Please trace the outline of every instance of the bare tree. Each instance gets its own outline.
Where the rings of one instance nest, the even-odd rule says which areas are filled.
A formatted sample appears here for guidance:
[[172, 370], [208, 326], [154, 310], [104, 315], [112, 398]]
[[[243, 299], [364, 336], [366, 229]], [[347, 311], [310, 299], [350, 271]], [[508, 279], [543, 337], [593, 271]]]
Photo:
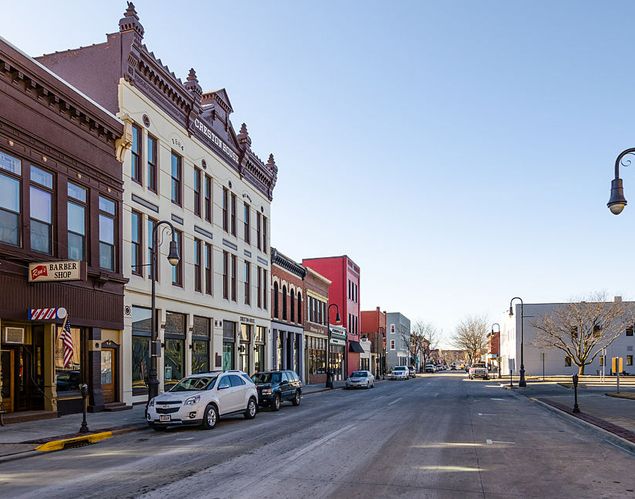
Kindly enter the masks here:
[[454, 335], [451, 339], [452, 344], [457, 348], [466, 352], [469, 364], [479, 359], [487, 350], [487, 334], [489, 331], [488, 321], [486, 317], [467, 316], [457, 327]]
[[537, 348], [557, 349], [563, 351], [579, 369], [579, 374], [584, 375], [585, 366], [591, 364], [599, 353], [613, 342], [627, 327], [631, 327], [634, 322], [634, 308], [632, 302], [624, 302], [619, 299], [608, 302], [605, 292], [591, 294], [585, 301], [575, 301], [556, 307], [550, 312], [529, 322], [538, 331], [533, 342]]
[[410, 346], [411, 354], [416, 357], [423, 353], [425, 363], [427, 363], [430, 357], [430, 353], [437, 348], [440, 338], [440, 331], [432, 324], [419, 319], [414, 322], [411, 326]]

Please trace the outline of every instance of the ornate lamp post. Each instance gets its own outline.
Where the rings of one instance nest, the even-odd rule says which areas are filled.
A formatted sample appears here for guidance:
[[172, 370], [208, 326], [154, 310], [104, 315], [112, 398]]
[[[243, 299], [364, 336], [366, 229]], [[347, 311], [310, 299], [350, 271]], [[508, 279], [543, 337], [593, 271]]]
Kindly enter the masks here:
[[169, 262], [172, 266], [176, 266], [180, 260], [178, 252], [177, 243], [175, 239], [175, 231], [171, 222], [165, 220], [156, 223], [153, 228], [152, 235], [151, 260], [152, 276], [151, 299], [151, 342], [150, 346], [151, 362], [148, 384], [148, 402], [158, 395], [158, 388], [159, 384], [158, 375], [158, 358], [161, 354], [161, 344], [158, 333], [158, 322], [156, 319], [156, 280], [158, 275], [157, 266], [157, 254], [159, 242], [158, 239], [159, 226], [163, 231], [167, 227], [160, 227], [164, 225], [168, 226], [172, 237], [167, 258]]
[[328, 306], [327, 311], [327, 322], [328, 334], [326, 354], [326, 388], [333, 388], [333, 384], [331, 368], [330, 363], [330, 346], [331, 340], [330, 317], [330, 311], [331, 307], [336, 307], [336, 323], [340, 323], [341, 319], [339, 313], [339, 308], [337, 304], [333, 303]]
[[497, 331], [499, 335], [498, 340], [498, 356], [497, 360], [498, 368], [498, 379], [502, 379], [501, 370], [501, 358], [500, 337], [501, 328], [500, 330], [500, 324], [496, 323], [492, 324], [491, 329], [492, 338], [493, 340], [495, 332], [494, 330], [494, 326], [498, 326], [498, 331]]
[[524, 315], [524, 305], [523, 300], [519, 297], [514, 297], [510, 302], [509, 316], [513, 318], [513, 311], [512, 304], [514, 300], [519, 300], [521, 305], [521, 315], [520, 319], [521, 337], [520, 362], [520, 379], [518, 385], [520, 387], [526, 387], [525, 375], [524, 362], [524, 333], [523, 329]]
[[629, 148], [620, 153], [616, 159], [615, 164], [615, 178], [611, 184], [611, 194], [610, 199], [607, 205], [613, 214], [618, 215], [622, 212], [627, 203], [623, 191], [623, 185], [622, 180], [619, 176], [619, 167], [621, 163], [626, 167], [630, 165], [632, 161], [627, 160], [622, 163], [624, 156], [631, 154], [635, 154], [635, 148]]

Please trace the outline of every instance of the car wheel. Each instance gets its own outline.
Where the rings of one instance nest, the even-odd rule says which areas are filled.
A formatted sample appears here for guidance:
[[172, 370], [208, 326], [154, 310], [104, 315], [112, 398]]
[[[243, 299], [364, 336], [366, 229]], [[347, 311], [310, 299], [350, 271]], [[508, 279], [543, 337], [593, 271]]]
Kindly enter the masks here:
[[244, 413], [244, 417], [247, 419], [252, 419], [256, 416], [257, 410], [256, 401], [252, 398], [250, 398], [247, 407], [246, 411]]
[[273, 411], [277, 411], [280, 409], [281, 401], [279, 393], [277, 396], [276, 394], [271, 402], [271, 410]]
[[204, 429], [209, 430], [213, 429], [217, 424], [219, 418], [217, 408], [211, 404], [206, 407], [203, 417], [202, 425]]
[[298, 406], [300, 404], [301, 400], [301, 394], [299, 390], [297, 390], [295, 394], [293, 400], [292, 398], [292, 403], [294, 406]]

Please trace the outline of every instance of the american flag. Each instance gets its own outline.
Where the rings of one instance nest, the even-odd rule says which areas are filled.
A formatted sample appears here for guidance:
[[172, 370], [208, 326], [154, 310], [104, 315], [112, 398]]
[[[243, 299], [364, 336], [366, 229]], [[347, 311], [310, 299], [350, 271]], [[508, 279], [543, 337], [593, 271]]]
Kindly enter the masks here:
[[60, 337], [63, 343], [64, 351], [63, 365], [66, 369], [70, 363], [73, 355], [73, 344], [72, 337], [70, 329], [70, 321], [68, 316], [67, 316], [64, 323]]

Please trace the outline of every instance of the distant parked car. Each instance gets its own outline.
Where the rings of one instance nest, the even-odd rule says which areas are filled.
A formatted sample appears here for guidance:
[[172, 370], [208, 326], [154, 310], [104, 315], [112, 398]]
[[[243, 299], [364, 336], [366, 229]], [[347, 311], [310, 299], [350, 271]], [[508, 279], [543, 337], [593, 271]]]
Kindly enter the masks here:
[[359, 388], [363, 387], [368, 389], [369, 388], [373, 388], [375, 383], [375, 378], [373, 374], [368, 371], [363, 370], [361, 371], [355, 371], [347, 378], [346, 383], [346, 389], [355, 388]]
[[480, 378], [487, 380], [489, 379], [489, 375], [487, 367], [485, 363], [474, 363], [470, 368], [468, 373], [469, 379]]
[[253, 375], [252, 379], [256, 386], [258, 391], [259, 406], [269, 406], [272, 411], [279, 411], [282, 401], [291, 401], [294, 406], [300, 405], [302, 389], [302, 383], [298, 375], [294, 371], [286, 370], [280, 371], [267, 371], [259, 372]]
[[436, 366], [433, 364], [427, 364], [425, 367], [425, 372], [428, 373], [432, 373], [436, 372]]
[[246, 419], [251, 419], [255, 417], [257, 412], [258, 396], [255, 385], [246, 373], [236, 370], [191, 375], [182, 379], [168, 391], [150, 400], [147, 412], [147, 421], [150, 427], [156, 430], [166, 429], [168, 426], [199, 425], [206, 429], [214, 429], [220, 417], [243, 414]]
[[416, 372], [414, 367], [412, 366], [407, 366], [409, 371], [409, 377], [411, 378], [415, 378], [416, 376]]
[[407, 367], [405, 366], [397, 366], [393, 368], [390, 379], [393, 380], [397, 380], [401, 379], [405, 380], [409, 379], [409, 371]]

